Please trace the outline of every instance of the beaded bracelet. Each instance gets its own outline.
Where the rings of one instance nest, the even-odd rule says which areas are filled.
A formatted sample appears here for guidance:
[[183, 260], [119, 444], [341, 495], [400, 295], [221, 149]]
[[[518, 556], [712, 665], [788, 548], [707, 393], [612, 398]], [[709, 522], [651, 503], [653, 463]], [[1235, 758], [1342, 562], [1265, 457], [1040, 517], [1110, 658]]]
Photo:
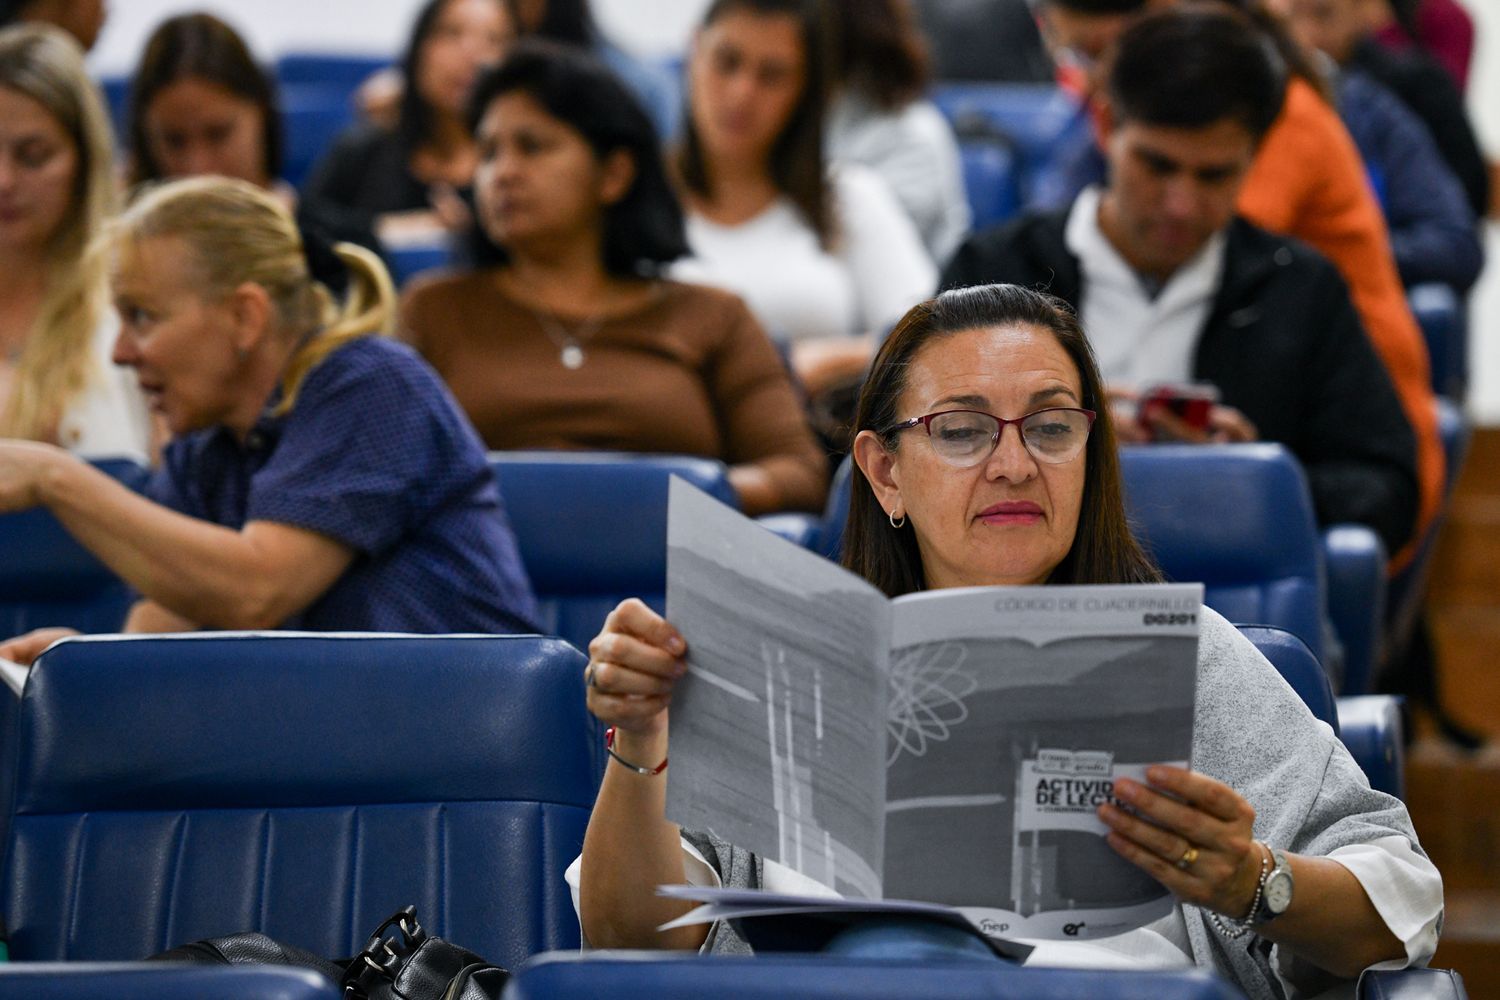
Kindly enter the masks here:
[[1231, 940], [1238, 939], [1250, 930], [1251, 923], [1258, 911], [1270, 868], [1269, 853], [1264, 844], [1258, 841], [1253, 842], [1262, 850], [1261, 870], [1252, 902], [1245, 917], [1238, 921], [1228, 918], [1228, 922], [1215, 911], [1209, 910], [1210, 919], [1218, 931]]
[[615, 727], [609, 727], [605, 733], [605, 743], [607, 754], [621, 765], [638, 774], [646, 776], [653, 776], [658, 775], [664, 771], [668, 764], [668, 759], [664, 758], [661, 763], [654, 768], [643, 767], [626, 760], [614, 750], [615, 734]]

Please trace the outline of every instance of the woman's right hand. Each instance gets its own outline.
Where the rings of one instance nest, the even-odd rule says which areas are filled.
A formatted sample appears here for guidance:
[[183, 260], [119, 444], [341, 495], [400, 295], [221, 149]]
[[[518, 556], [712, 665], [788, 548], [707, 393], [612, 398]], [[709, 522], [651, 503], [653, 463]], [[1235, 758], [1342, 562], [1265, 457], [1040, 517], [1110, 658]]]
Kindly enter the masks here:
[[69, 628], [51, 627], [38, 629], [6, 641], [0, 644], [0, 658], [28, 667], [53, 643], [63, 638], [80, 634], [77, 630]]
[[680, 634], [668, 622], [640, 600], [633, 598], [623, 601], [607, 618], [602, 632], [589, 643], [590, 660], [585, 670], [588, 709], [601, 721], [621, 731], [644, 736], [665, 732], [667, 710], [675, 684], [686, 673], [686, 645]]

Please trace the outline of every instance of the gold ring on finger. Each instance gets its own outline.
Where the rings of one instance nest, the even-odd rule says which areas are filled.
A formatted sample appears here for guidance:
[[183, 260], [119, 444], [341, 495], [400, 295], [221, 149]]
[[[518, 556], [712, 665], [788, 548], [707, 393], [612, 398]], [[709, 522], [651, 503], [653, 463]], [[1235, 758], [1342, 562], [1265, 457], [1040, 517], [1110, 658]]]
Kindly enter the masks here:
[[1185, 870], [1195, 863], [1199, 856], [1199, 849], [1191, 843], [1176, 863], [1176, 867], [1181, 870]]

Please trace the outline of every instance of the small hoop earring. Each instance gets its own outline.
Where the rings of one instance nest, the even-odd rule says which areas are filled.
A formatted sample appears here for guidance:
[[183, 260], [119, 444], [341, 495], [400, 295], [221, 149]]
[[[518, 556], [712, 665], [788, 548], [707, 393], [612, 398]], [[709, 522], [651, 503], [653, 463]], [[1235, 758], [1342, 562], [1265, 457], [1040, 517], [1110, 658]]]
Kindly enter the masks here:
[[889, 523], [893, 529], [901, 529], [905, 524], [907, 519], [904, 514], [898, 518], [893, 510], [888, 516]]

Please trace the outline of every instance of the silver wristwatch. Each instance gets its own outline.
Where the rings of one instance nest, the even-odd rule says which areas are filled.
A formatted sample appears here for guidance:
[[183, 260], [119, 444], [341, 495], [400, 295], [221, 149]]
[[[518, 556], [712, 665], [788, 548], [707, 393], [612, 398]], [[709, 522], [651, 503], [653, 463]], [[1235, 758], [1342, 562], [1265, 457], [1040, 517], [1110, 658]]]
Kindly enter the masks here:
[[1250, 921], [1253, 924], [1262, 924], [1271, 921], [1285, 912], [1291, 904], [1294, 886], [1293, 875], [1286, 855], [1280, 849], [1270, 848], [1275, 865], [1264, 877], [1261, 887], [1259, 903]]

